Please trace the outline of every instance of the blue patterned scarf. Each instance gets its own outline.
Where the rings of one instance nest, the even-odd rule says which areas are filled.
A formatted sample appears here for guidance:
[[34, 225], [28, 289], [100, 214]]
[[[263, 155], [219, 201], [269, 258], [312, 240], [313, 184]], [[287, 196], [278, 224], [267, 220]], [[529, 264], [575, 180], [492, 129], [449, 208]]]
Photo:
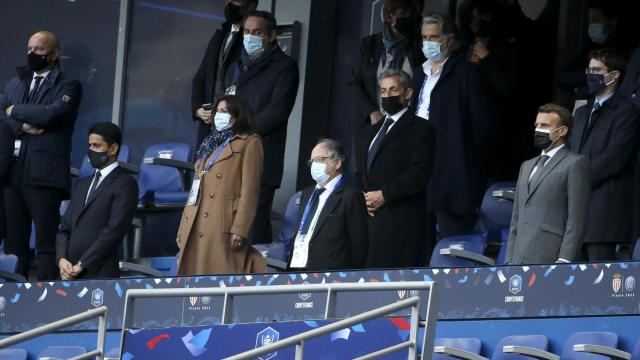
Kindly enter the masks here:
[[217, 148], [223, 144], [232, 134], [232, 127], [221, 131], [218, 131], [214, 128], [210, 134], [205, 138], [200, 147], [197, 153], [198, 159], [204, 160], [208, 158], [213, 152]]

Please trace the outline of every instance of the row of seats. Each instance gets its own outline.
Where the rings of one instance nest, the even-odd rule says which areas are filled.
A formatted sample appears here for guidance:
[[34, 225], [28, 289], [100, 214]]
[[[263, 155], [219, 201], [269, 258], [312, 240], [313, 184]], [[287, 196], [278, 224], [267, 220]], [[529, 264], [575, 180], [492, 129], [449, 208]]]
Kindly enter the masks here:
[[[39, 352], [35, 359], [39, 360], [50, 359], [56, 359], [63, 360], [72, 358], [87, 353], [87, 349], [82, 346], [49, 346]], [[0, 359], [5, 360], [28, 360], [28, 354], [24, 349], [16, 348], [6, 349], [0, 350]], [[105, 360], [112, 359], [119, 359], [119, 348], [112, 348], [105, 355]]]

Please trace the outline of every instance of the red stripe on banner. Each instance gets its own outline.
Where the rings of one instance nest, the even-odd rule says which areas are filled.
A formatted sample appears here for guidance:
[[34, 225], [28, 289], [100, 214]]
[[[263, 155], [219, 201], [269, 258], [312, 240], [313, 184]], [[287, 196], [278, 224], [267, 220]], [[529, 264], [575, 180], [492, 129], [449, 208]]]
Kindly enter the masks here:
[[532, 273], [531, 279], [530, 277], [528, 284], [528, 287], [532, 287], [532, 286], [535, 282], [536, 281], [536, 277], [535, 273]]
[[399, 317], [392, 317], [387, 319], [391, 322], [399, 329], [402, 330], [410, 330], [411, 328], [410, 324], [408, 322], [405, 318]]
[[67, 297], [66, 296], [68, 295], [67, 292], [66, 292], [63, 290], [56, 290], [55, 293], [59, 295]]
[[379, 282], [381, 281], [375, 278], [373, 278], [368, 281], [370, 282]]
[[42, 288], [43, 286], [44, 285], [40, 282], [37, 282], [36, 285], [37, 287]]
[[170, 338], [169, 334], [165, 333], [166, 334], [162, 334], [150, 340], [146, 343], [146, 345], [149, 350], [153, 350], [154, 348], [160, 341], [165, 340]]
[[599, 269], [599, 264], [594, 264], [596, 263], [590, 265], [595, 269]]
[[456, 274], [458, 274], [460, 269], [458, 268], [454, 268], [453, 271], [454, 269], [454, 274], [458, 275]]

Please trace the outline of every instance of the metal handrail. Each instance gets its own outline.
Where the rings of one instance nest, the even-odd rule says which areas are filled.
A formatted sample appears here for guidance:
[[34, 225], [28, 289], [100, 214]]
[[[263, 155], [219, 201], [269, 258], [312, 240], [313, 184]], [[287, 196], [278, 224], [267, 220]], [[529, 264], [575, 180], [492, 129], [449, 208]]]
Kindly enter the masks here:
[[221, 324], [228, 324], [232, 322], [234, 300], [235, 296], [326, 292], [327, 297], [324, 318], [326, 319], [335, 318], [337, 292], [387, 291], [396, 290], [429, 290], [425, 320], [425, 328], [421, 360], [431, 360], [432, 352], [425, 349], [432, 349], [435, 338], [436, 314], [438, 295], [434, 281], [408, 281], [406, 282], [365, 283], [346, 283], [258, 286], [236, 287], [152, 289], [130, 289], [126, 292], [120, 345], [122, 354], [125, 331], [132, 328], [133, 324], [135, 298], [183, 297], [196, 296], [224, 296]]
[[96, 350], [91, 351], [86, 353], [69, 359], [70, 360], [77, 360], [88, 359], [96, 357], [100, 360], [104, 359], [104, 349], [106, 329], [106, 319], [107, 306], [102, 306], [95, 309], [91, 309], [84, 312], [32, 329], [0, 340], [0, 349], [47, 334], [72, 325], [98, 317], [99, 321], [98, 330], [98, 336]]
[[224, 359], [225, 360], [237, 360], [250, 359], [260, 355], [295, 345], [295, 359], [299, 360], [303, 359], [303, 353], [304, 341], [336, 331], [382, 316], [390, 314], [405, 308], [411, 307], [412, 311], [410, 336], [410, 340], [360, 357], [357, 359], [369, 359], [388, 354], [392, 352], [408, 348], [409, 352], [408, 359], [417, 359], [417, 350], [418, 312], [420, 300], [420, 296], [415, 296], [401, 301], [383, 306], [339, 321], [280, 340], [274, 343], [250, 350], [244, 352]]

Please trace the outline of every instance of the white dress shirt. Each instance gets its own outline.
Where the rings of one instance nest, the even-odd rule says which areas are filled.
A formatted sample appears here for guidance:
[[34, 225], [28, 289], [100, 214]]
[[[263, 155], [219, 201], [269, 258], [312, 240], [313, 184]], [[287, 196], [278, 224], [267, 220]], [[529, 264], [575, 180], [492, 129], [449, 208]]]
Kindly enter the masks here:
[[[100, 170], [101, 176], [96, 187], [96, 189], [97, 189], [107, 176], [120, 165], [118, 163], [117, 161], [113, 163], [104, 168], [104, 169]], [[95, 172], [93, 178], [93, 179], [89, 187], [89, 189], [91, 189], [96, 179], [95, 176]], [[87, 201], [90, 194], [89, 190], [86, 195], [85, 202]]]
[[[320, 214], [328, 198], [333, 192], [335, 187], [338, 183], [342, 177], [342, 173], [330, 181], [324, 186], [325, 190], [319, 195], [318, 206], [313, 218], [312, 219], [310, 224], [309, 229], [306, 235], [307, 241], [312, 237]], [[316, 186], [316, 188], [320, 188], [320, 186]]]
[[425, 79], [421, 88], [420, 91], [416, 115], [425, 119], [429, 119], [430, 98], [433, 90], [439, 79], [442, 72], [443, 67], [447, 60], [445, 59], [443, 63], [438, 66], [435, 72], [432, 72], [432, 61], [428, 60], [422, 64], [424, 75], [425, 73]]
[[230, 33], [228, 37], [227, 38], [224, 49], [225, 50], [228, 48], [236, 32], [237, 33], [240, 29], [240, 25], [232, 24]]
[[[384, 135], [389, 132], [392, 128], [403, 115], [407, 112], [408, 108], [406, 107], [394, 115], [385, 117], [382, 121], [383, 121], [383, 127], [384, 125], [384, 121], [386, 121], [387, 117], [391, 119], [392, 119], [392, 123], [387, 130], [387, 131]], [[371, 142], [369, 148], [370, 151], [371, 147], [377, 138], [377, 137], [381, 135], [379, 130], [378, 133], [374, 137]], [[382, 128], [379, 129], [382, 130]]]
[[[561, 145], [553, 149], [548, 152], [542, 151], [541, 156], [545, 155], [549, 157], [545, 162], [545, 166], [546, 164], [559, 150], [565, 146], [564, 144]], [[538, 165], [536, 165], [532, 171], [530, 175], [528, 180], [530, 181], [534, 175], [538, 170]]]

